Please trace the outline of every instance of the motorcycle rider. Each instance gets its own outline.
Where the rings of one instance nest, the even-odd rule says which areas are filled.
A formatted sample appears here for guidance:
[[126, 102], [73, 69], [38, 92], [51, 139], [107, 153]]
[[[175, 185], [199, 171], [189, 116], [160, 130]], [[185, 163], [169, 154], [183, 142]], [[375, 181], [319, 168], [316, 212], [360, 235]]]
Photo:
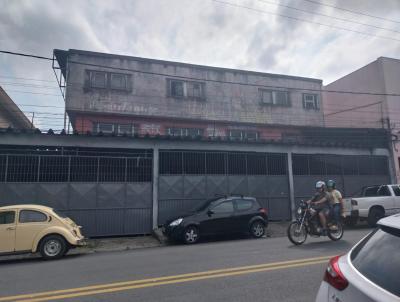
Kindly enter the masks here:
[[320, 222], [322, 226], [323, 230], [322, 231], [322, 235], [325, 236], [327, 235], [327, 220], [326, 218], [329, 214], [329, 204], [330, 198], [329, 194], [325, 191], [326, 185], [324, 181], [318, 181], [316, 184], [316, 188], [317, 192], [316, 193], [312, 199], [307, 201], [307, 203], [312, 203], [313, 207], [317, 212], [319, 216]]
[[[344, 215], [344, 211], [343, 200], [342, 195], [339, 190], [336, 189], [336, 185], [335, 181], [331, 180], [328, 180], [326, 184], [327, 184], [327, 189], [328, 193], [330, 196], [330, 204], [333, 214], [334, 221], [337, 223], [340, 221], [340, 217]], [[336, 227], [335, 225], [330, 228], [335, 229]]]

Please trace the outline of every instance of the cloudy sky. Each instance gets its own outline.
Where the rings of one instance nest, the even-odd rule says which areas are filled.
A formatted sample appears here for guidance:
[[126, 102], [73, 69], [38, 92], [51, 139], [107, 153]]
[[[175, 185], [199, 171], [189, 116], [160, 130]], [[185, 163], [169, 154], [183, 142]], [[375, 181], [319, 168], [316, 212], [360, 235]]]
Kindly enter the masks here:
[[[169, 60], [215, 66], [319, 78], [326, 84], [382, 56], [400, 58], [400, 0], [186, 0], [118, 0], [108, 1], [94, 0], [44, 1], [0, 0], [0, 50], [28, 53], [52, 57], [52, 49], [78, 49]], [[51, 66], [51, 62], [0, 54], [0, 84], [23, 110], [29, 116], [35, 111], [35, 122], [43, 128], [62, 129], [63, 104]]]

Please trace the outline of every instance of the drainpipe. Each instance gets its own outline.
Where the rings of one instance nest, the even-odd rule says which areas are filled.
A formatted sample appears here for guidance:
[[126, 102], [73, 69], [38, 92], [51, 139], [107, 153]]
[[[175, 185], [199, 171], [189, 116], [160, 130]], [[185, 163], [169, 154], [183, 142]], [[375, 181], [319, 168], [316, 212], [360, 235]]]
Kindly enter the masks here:
[[153, 201], [152, 199], [153, 204], [152, 209], [152, 226], [153, 230], [158, 228], [158, 189], [159, 169], [159, 149], [158, 147], [154, 147], [153, 152], [153, 172], [152, 191], [152, 195]]

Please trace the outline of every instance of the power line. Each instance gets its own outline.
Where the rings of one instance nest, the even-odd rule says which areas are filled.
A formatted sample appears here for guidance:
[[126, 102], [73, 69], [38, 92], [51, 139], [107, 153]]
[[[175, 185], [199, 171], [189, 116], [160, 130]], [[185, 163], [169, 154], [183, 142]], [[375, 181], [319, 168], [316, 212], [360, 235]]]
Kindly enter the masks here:
[[349, 111], [350, 111], [363, 108], [368, 107], [379, 104], [380, 104], [384, 103], [381, 101], [379, 102], [373, 103], [365, 105], [355, 107], [339, 111], [331, 113], [324, 115], [325, 117], [337, 114], [342, 113]]
[[395, 20], [377, 16], [361, 12], [344, 8], [333, 5], [328, 4], [317, 1], [311, 0], [303, 0], [311, 3], [323, 6], [330, 7], [335, 9], [344, 11], [359, 15], [366, 16], [373, 18], [374, 18], [387, 21], [396, 23], [400, 23], [400, 21]]
[[[108, 69], [122, 71], [127, 71], [145, 74], [156, 75], [175, 78], [180, 79], [193, 80], [209, 82], [228, 84], [234, 84], [236, 85], [269, 88], [284, 89], [291, 91], [303, 91], [324, 93], [325, 92], [331, 93], [346, 94], [371, 95], [380, 96], [400, 96], [400, 94], [382, 93], [369, 92], [349, 91], [332, 90], [322, 89], [300, 88], [295, 88], [284, 86], [277, 86], [258, 84], [252, 84], [240, 82], [208, 79], [175, 75], [147, 71], [143, 71], [135, 69], [118, 67], [114, 67], [105, 65], [88, 63], [79, 62], [70, 60], [69, 63], [74, 64], [95, 67], [100, 67]], [[66, 87], [71, 86], [74, 84], [81, 85], [81, 83], [70, 83]], [[268, 76], [267, 74], [264, 76]], [[218, 0], [211, 0], [216, 1]]]
[[400, 42], [400, 39], [392, 38], [384, 36], [377, 35], [370, 33], [359, 31], [333, 25], [330, 25], [318, 22], [308, 20], [300, 18], [267, 11], [255, 8], [224, 1], [218, 0], [211, 0], [211, 1], [225, 5], [249, 10], [264, 14], [273, 15], [274, 15], [294, 20], [300, 22], [302, 22], [314, 24], [321, 26], [337, 29], [341, 30], [355, 33], [368, 36], [371, 36], [383, 39], [395, 41]]
[[[368, 107], [377, 104], [382, 103], [380, 102], [372, 104], [362, 105], [359, 107], [349, 107], [339, 112], [344, 112], [354, 110], [358, 113], [368, 113], [366, 112], [376, 113], [376, 110], [371, 111], [365, 110], [364, 111], [356, 110], [358, 108]], [[231, 108], [225, 107], [223, 103], [219, 103], [211, 102], [213, 103], [208, 103], [211, 107], [212, 110], [228, 110]], [[157, 104], [157, 109], [163, 109], [161, 108], [167, 109], [174, 106], [178, 109], [183, 105], [179, 104], [171, 104], [167, 105], [162, 103]], [[135, 94], [131, 97], [140, 97], [163, 99], [165, 96], [160, 95], [141, 95]], [[141, 106], [139, 105], [148, 106], [148, 102], [135, 100], [129, 105], [134, 106]], [[64, 109], [64, 107], [56, 106], [43, 106], [32, 104], [18, 104], [22, 106], [39, 107], [53, 107], [57, 108]], [[333, 104], [326, 107], [330, 109], [337, 108], [343, 109], [344, 105]], [[255, 106], [259, 105], [255, 99], [249, 105]], [[69, 107], [68, 110], [81, 110], [81, 108], [73, 108]], [[221, 99], [221, 96], [217, 95], [212, 95], [215, 97]], [[80, 91], [82, 89], [78, 88], [70, 87], [76, 89]], [[326, 115], [330, 115], [333, 113], [329, 113]], [[251, 107], [248, 108], [256, 110]], [[209, 97], [211, 95], [206, 95]]]
[[30, 94], [42, 95], [53, 96], [62, 97], [62, 95], [54, 94], [43, 93], [37, 92], [22, 91], [14, 90], [7, 90], [7, 92], [21, 93]]
[[4, 82], [2, 82], [1, 84], [0, 82], [0, 86], [8, 85], [9, 86], [13, 86], [30, 87], [35, 88], [52, 89], [59, 89], [59, 87], [49, 86], [44, 85], [40, 85], [24, 83], [5, 82]]
[[356, 24], [371, 27], [378, 29], [389, 31], [397, 33], [400, 33], [400, 31], [388, 28], [378, 26], [353, 20], [346, 19], [321, 13], [316, 12], [312, 12], [307, 10], [302, 9], [291, 6], [278, 3], [276, 3], [264, 0], [257, 0], [257, 1], [268, 4], [272, 5], [276, 5], [278, 6], [287, 8], [298, 11], [314, 15], [321, 16], [337, 20]]
[[12, 55], [16, 55], [21, 56], [34, 58], [38, 59], [47, 60], [53, 61], [53, 58], [52, 58], [41, 56], [29, 54], [17, 52], [13, 52], [9, 51], [0, 50], [0, 53], [8, 54]]
[[34, 107], [44, 107], [48, 108], [46, 107], [53, 108], [59, 108], [63, 109], [66, 108], [61, 106], [45, 105], [29, 104], [16, 104], [19, 106]]
[[[216, 80], [208, 79], [193, 77], [182, 76], [160, 73], [145, 71], [134, 69], [118, 67], [114, 67], [105, 65], [97, 64], [86, 63], [74, 61], [67, 61], [72, 64], [89, 66], [96, 67], [100, 67], [113, 70], [119, 70], [128, 71], [145, 74], [157, 75], [161, 76], [172, 77], [182, 79], [194, 80], [219, 83], [230, 84], [235, 84], [245, 86], [263, 87], [268, 88], [287, 89], [293, 91], [310, 91], [334, 93], [351, 94], [369, 95], [382, 96], [400, 96], [400, 94], [382, 93], [365, 92], [351, 91], [341, 91], [335, 90], [317, 89], [295, 88], [288, 87], [284, 86], [276, 86], [256, 84], [252, 84], [240, 82], [228, 81]], [[218, 0], [212, 0], [212, 1], [230, 5], [237, 6], [236, 4], [225, 2]], [[35, 55], [31, 55], [18, 53], [11, 53], [17, 55], [22, 55], [36, 57]], [[14, 92], [28, 93], [30, 92], [16, 91], [11, 91]], [[59, 96], [61, 95], [47, 94], [42, 95], [48, 95]], [[254, 8], [242, 7], [245, 8], [252, 9]], [[35, 94], [42, 94], [40, 93], [32, 93]], [[72, 82], [67, 85], [73, 84]], [[0, 51], [0, 53], [5, 51]]]
[[1, 75], [0, 74], [0, 78], [14, 79], [21, 80], [35, 81], [44, 82], [54, 83], [54, 81], [48, 80], [38, 79], [32, 78], [16, 77]]

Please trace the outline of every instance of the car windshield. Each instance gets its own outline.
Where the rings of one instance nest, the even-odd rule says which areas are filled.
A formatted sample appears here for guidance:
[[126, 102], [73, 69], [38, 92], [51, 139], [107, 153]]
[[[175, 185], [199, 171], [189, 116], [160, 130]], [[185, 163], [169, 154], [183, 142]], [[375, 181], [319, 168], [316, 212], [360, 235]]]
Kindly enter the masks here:
[[214, 197], [216, 198], [209, 199], [199, 206], [198, 205], [195, 209], [195, 211], [200, 212], [198, 211], [202, 211], [216, 203], [223, 198], [219, 197]]
[[367, 278], [379, 286], [400, 298], [400, 280], [399, 276], [400, 268], [400, 230], [382, 226], [366, 238], [354, 249], [351, 255], [351, 261], [356, 269]]

